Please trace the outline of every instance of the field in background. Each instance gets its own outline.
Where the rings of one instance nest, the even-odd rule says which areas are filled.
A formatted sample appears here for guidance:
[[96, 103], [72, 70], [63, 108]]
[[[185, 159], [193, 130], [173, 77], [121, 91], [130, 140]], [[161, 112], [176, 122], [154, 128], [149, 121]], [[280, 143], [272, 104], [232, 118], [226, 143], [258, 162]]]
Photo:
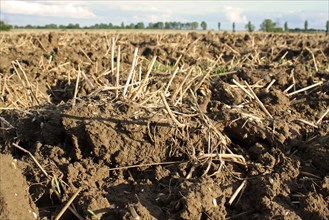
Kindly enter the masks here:
[[66, 208], [62, 219], [256, 219], [286, 218], [291, 219], [324, 219], [328, 216], [329, 188], [329, 48], [328, 37], [323, 34], [280, 34], [212, 32], [150, 31], [83, 31], [48, 32], [42, 31], [0, 33], [0, 112], [1, 116], [0, 157], [1, 165], [0, 194], [1, 218], [11, 219], [26, 215], [28, 219], [43, 219], [60, 218], [62, 208]]

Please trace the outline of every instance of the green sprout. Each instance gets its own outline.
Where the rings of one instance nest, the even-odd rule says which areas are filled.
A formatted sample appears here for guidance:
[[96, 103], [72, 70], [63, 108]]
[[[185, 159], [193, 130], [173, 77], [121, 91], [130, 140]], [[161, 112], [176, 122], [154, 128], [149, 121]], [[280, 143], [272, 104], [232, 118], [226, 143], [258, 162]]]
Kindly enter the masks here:
[[61, 195], [61, 191], [59, 182], [56, 176], [54, 176], [55, 183], [57, 191], [58, 191], [59, 195]]
[[100, 218], [98, 218], [96, 214], [90, 209], [88, 209], [88, 211], [92, 216], [98, 220], [100, 220]]

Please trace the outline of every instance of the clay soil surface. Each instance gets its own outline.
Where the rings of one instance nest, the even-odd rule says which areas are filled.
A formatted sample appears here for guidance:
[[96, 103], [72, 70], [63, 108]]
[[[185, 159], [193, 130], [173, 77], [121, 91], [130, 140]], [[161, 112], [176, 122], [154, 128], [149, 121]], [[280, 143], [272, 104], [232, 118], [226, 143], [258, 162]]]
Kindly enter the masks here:
[[60, 219], [321, 219], [329, 219], [329, 38], [323, 34], [306, 35], [302, 34], [195, 33], [161, 33], [65, 32], [0, 33], [0, 112], [1, 116], [0, 155], [1, 164], [0, 193], [0, 219], [54, 219], [77, 191], [76, 197]]

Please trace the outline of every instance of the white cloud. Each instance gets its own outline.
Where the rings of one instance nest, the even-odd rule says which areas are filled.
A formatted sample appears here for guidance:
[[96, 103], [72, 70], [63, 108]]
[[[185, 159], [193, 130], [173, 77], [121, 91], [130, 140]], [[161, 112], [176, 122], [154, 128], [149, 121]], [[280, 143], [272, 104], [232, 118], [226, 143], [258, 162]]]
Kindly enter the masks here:
[[97, 16], [93, 12], [84, 7], [80, 5], [64, 2], [67, 4], [58, 4], [55, 2], [39, 2], [17, 1], [3, 1], [1, 4], [1, 8], [3, 12], [10, 14], [30, 15], [37, 16], [63, 17], [72, 18], [94, 18]]
[[144, 12], [151, 13], [156, 13], [171, 12], [171, 10], [166, 9], [162, 9], [158, 7], [153, 6], [149, 7], [146, 8], [146, 6], [141, 4], [137, 5], [123, 5], [118, 7], [120, 10], [128, 12], [139, 12], [146, 13]]
[[224, 10], [225, 15], [230, 22], [243, 23], [247, 23], [248, 21], [246, 16], [241, 14], [243, 13], [243, 11], [242, 9], [237, 7], [226, 6], [225, 5]]
[[161, 14], [155, 15], [157, 14], [154, 14], [150, 15], [136, 15], [132, 16], [133, 21], [137, 22], [140, 21], [148, 23], [149, 22], [153, 22], [166, 21], [170, 21], [174, 20], [171, 14]]
[[173, 16], [204, 16], [208, 14], [215, 13], [219, 13], [221, 9], [221, 4], [217, 2], [205, 1], [206, 2], [198, 1], [129, 1], [129, 5], [127, 2], [120, 2], [118, 1], [111, 4], [111, 8], [116, 8], [120, 11], [124, 13], [133, 13], [131, 14], [137, 13], [159, 15], [163, 14], [167, 15], [171, 14]]
[[169, 1], [157, 0], [153, 1], [139, 0], [120, 1], [114, 0], [101, 0], [89, 1], [73, 0], [69, 1], [65, 0], [0, 0], [1, 4], [0, 12], [0, 17], [12, 24], [17, 25], [24, 25], [28, 24], [37, 25], [42, 25], [52, 23], [60, 24], [75, 23], [82, 25], [91, 25], [97, 23], [111, 23], [119, 25], [122, 21], [126, 24], [140, 22], [140, 21], [145, 23], [163, 21], [178, 21], [185, 22], [196, 21], [200, 22], [204, 20], [208, 23], [209, 28], [217, 29], [217, 22], [222, 22], [222, 29], [230, 30], [232, 26], [232, 22], [236, 22], [236, 30], [244, 29], [244, 25], [250, 20], [257, 27], [266, 18], [270, 18], [274, 21], [279, 19], [282, 25], [286, 20], [290, 27], [303, 27], [303, 23], [307, 18], [310, 28], [319, 28], [323, 29], [328, 16], [328, 1], [316, 1], [317, 5], [312, 1], [301, 1], [296, 5], [296, 0], [278, 1], [258, 1], [256, 5], [254, 1], [241, 0], [233, 1], [211, 1], [173, 0]]
[[154, 22], [166, 20], [170, 20], [174, 19], [174, 14], [172, 10], [170, 9], [165, 9], [161, 7], [155, 6], [147, 7], [143, 4], [139, 5], [123, 5], [118, 7], [118, 10], [129, 15], [133, 20], [137, 21], [150, 22]]

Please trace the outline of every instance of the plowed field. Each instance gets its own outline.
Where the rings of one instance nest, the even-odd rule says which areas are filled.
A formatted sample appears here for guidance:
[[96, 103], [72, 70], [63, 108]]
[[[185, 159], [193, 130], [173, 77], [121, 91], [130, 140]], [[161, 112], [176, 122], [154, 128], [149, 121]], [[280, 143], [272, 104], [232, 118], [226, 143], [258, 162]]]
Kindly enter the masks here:
[[241, 33], [154, 33], [48, 32], [22, 33], [0, 33], [0, 112], [1, 116], [0, 155], [1, 164], [0, 189], [0, 219], [53, 219], [121, 219], [329, 219], [329, 39], [326, 35]]

